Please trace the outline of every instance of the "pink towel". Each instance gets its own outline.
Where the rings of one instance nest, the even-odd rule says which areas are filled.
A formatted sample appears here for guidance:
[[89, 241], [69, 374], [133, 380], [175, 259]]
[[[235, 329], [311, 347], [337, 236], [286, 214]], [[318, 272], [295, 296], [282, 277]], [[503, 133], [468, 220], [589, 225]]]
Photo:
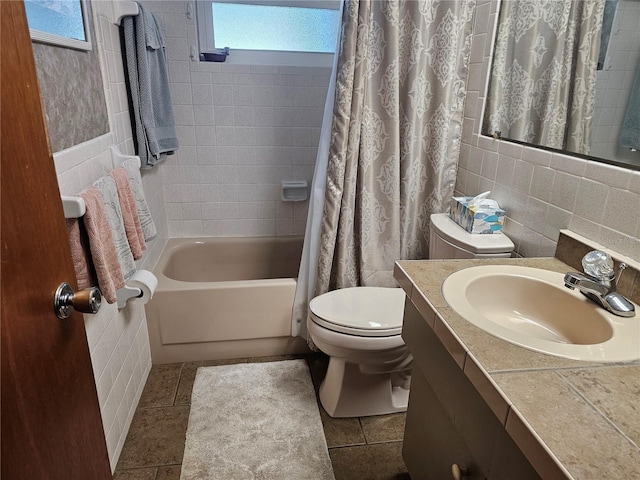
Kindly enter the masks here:
[[88, 239], [85, 231], [78, 218], [67, 219], [67, 225], [70, 241], [72, 258], [76, 275], [78, 289], [82, 290], [97, 284], [89, 253]]
[[143, 253], [146, 249], [146, 244], [143, 232], [139, 218], [135, 198], [132, 189], [128, 173], [126, 169], [119, 167], [112, 171], [111, 174], [116, 183], [126, 236], [134, 259], [138, 260], [142, 258]]
[[86, 212], [83, 218], [89, 240], [90, 249], [100, 290], [108, 303], [116, 302], [116, 291], [124, 286], [125, 282], [115, 245], [112, 232], [104, 206], [102, 195], [98, 189], [92, 186], [86, 189], [81, 195], [86, 205]]

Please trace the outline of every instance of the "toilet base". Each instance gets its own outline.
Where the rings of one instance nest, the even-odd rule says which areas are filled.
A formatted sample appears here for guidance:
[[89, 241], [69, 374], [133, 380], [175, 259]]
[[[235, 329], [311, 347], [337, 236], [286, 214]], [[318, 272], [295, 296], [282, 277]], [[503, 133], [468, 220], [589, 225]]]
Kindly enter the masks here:
[[321, 404], [327, 413], [334, 418], [342, 418], [381, 415], [406, 411], [408, 402], [410, 378], [409, 370], [379, 374], [363, 374], [357, 364], [349, 363], [331, 356], [326, 376], [320, 387], [319, 394]]

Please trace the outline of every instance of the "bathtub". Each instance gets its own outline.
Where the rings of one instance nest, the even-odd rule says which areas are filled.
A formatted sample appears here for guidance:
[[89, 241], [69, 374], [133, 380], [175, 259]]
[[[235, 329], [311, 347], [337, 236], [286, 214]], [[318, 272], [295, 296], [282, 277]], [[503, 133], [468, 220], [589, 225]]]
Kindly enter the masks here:
[[298, 337], [291, 337], [291, 315], [302, 248], [302, 237], [244, 237], [240, 238], [201, 238], [169, 239], [154, 271], [158, 279], [158, 286], [153, 298], [145, 305], [152, 359], [154, 364], [301, 353], [309, 351], [306, 343]]

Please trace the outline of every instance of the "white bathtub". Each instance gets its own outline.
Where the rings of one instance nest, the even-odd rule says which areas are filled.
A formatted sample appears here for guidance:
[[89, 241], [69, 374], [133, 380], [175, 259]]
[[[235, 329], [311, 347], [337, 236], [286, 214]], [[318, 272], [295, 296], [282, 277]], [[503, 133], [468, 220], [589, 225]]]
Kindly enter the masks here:
[[150, 340], [152, 360], [153, 364], [259, 356], [278, 355], [308, 352], [307, 344], [298, 337], [291, 337], [291, 315], [302, 248], [302, 237], [244, 237], [240, 238], [193, 238], [169, 240], [154, 271], [159, 283], [153, 299], [145, 306]]

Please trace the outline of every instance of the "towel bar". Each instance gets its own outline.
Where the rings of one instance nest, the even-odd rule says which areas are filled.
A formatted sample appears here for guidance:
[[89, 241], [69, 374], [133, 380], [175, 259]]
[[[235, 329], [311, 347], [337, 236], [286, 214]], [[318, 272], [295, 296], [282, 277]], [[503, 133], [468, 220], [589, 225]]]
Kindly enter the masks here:
[[139, 8], [137, 3], [131, 1], [125, 0], [113, 2], [114, 14], [114, 21], [115, 25], [120, 26], [122, 18], [126, 16], [137, 16], [139, 13]]
[[63, 207], [65, 218], [69, 219], [72, 218], [80, 218], [85, 214], [86, 210], [86, 206], [83, 198], [76, 196], [61, 196], [63, 204]]

